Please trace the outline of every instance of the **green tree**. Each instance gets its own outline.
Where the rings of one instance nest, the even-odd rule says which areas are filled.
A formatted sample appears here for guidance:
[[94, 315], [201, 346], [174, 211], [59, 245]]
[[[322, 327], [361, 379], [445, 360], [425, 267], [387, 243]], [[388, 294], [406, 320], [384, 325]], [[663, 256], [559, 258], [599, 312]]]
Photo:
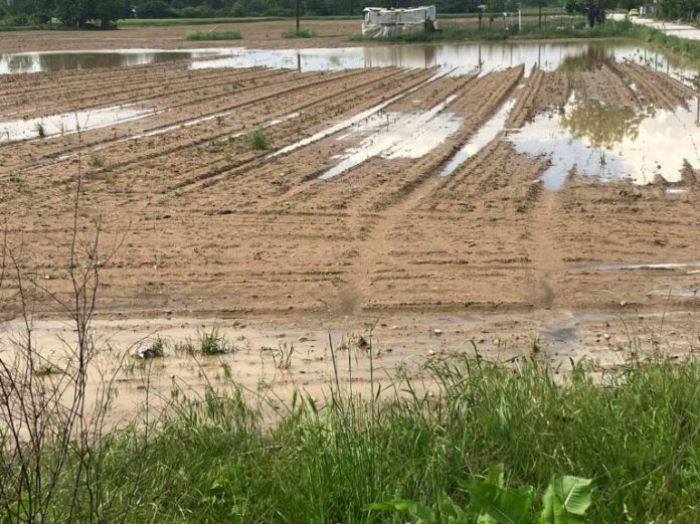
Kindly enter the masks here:
[[123, 0], [97, 0], [95, 7], [94, 17], [99, 23], [101, 28], [104, 29], [108, 28], [114, 25], [118, 19], [124, 16], [124, 4]]
[[605, 21], [607, 9], [612, 5], [611, 0], [565, 0], [565, 7], [567, 11], [571, 13], [581, 13], [586, 15], [588, 22], [588, 24], [591, 28], [597, 24], [601, 24]]

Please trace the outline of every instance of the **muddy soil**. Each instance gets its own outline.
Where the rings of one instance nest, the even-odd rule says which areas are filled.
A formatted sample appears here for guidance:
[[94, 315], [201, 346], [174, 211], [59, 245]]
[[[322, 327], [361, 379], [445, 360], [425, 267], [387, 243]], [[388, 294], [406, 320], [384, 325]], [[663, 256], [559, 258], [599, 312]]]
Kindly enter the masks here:
[[[692, 91], [678, 80], [638, 65], [608, 59], [592, 67], [553, 71], [527, 70], [521, 65], [479, 74], [446, 75], [444, 71], [388, 68], [310, 73], [255, 68], [190, 70], [185, 63], [0, 77], [0, 120], [29, 122], [50, 115], [128, 104], [146, 112], [139, 118], [93, 128], [88, 120], [79, 133], [67, 132], [18, 141], [0, 140], [0, 199], [12, 258], [3, 282], [5, 319], [16, 318], [21, 310], [16, 269], [25, 274], [22, 290], [32, 298], [32, 314], [44, 319], [62, 318], [71, 293], [70, 252], [76, 222], [81, 256], [73, 267], [98, 259], [100, 278], [98, 309], [103, 334], [124, 348], [157, 332], [176, 339], [194, 335], [197, 328], [219, 325], [245, 348], [235, 366], [251, 385], [262, 377], [257, 366], [265, 360], [269, 371], [280, 371], [263, 348], [295, 343], [297, 362], [282, 383], [321, 388], [328, 373], [327, 332], [338, 338], [378, 336], [388, 368], [406, 360], [478, 347], [494, 357], [532, 351], [534, 339], [553, 358], [593, 356], [607, 365], [621, 364], [634, 348], [658, 352], [660, 340], [674, 354], [685, 354], [697, 345], [696, 292], [700, 285], [700, 181], [698, 156], [688, 156], [674, 183], [657, 176], [652, 183], [637, 186], [628, 178], [603, 181], [572, 168], [559, 190], [548, 190], [541, 181], [551, 158], [520, 153], [508, 137], [543, 115], [557, 116], [574, 92], [588, 102], [645, 113], [692, 111]], [[448, 176], [440, 176], [442, 167], [507, 104], [512, 104], [502, 129]], [[325, 181], [321, 175], [357, 150], [398, 131], [395, 122], [402, 122], [405, 137]], [[445, 137], [416, 157], [399, 146], [427, 143], [437, 118], [451, 126]], [[163, 363], [165, 376], [198, 377], [194, 364], [179, 358]], [[70, 327], [43, 319], [39, 329], [46, 338]], [[85, 258], [83, 250], [99, 227], [101, 249]], [[83, 33], [57, 36], [56, 46], [74, 47]], [[41, 45], [42, 34], [27, 37], [25, 48]], [[386, 118], [386, 123], [367, 129], [366, 122]], [[252, 139], [256, 129], [265, 138], [261, 144]]]
[[[302, 22], [303, 27], [313, 29], [315, 38], [304, 38], [290, 39], [282, 37], [282, 33], [294, 27], [294, 20], [245, 23], [230, 23], [214, 25], [194, 25], [163, 27], [143, 27], [123, 26], [117, 30], [105, 32], [95, 31], [48, 31], [0, 32], [0, 53], [10, 53], [53, 50], [77, 50], [134, 48], [151, 49], [179, 49], [241, 46], [268, 49], [327, 47], [346, 46], [350, 44], [350, 37], [361, 34], [362, 19], [335, 20], [306, 20]], [[183, 38], [188, 31], [207, 31], [215, 27], [219, 30], [231, 30], [240, 31], [242, 39], [229, 41], [188, 41]], [[443, 27], [476, 27], [479, 21], [474, 18], [440, 20]], [[535, 22], [538, 17], [525, 17], [524, 22]], [[493, 25], [499, 27], [503, 25], [503, 20], [496, 20]]]

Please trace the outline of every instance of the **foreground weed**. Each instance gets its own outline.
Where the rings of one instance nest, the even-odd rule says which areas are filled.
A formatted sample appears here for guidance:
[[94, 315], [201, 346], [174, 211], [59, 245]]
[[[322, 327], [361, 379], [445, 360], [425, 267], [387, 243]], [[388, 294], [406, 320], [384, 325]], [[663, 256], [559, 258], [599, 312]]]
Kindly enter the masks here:
[[469, 503], [462, 508], [447, 494], [441, 493], [433, 506], [427, 506], [417, 501], [405, 500], [372, 504], [368, 506], [368, 510], [385, 511], [407, 514], [418, 522], [429, 524], [453, 523], [458, 524], [484, 523], [527, 524], [564, 524], [585, 522], [584, 517], [592, 503], [591, 488], [592, 480], [569, 476], [564, 476], [551, 481], [542, 496], [539, 511], [534, 508], [535, 488], [528, 485], [509, 491], [504, 484], [503, 465], [491, 469], [485, 481], [472, 481], [464, 483], [461, 488], [469, 497]]

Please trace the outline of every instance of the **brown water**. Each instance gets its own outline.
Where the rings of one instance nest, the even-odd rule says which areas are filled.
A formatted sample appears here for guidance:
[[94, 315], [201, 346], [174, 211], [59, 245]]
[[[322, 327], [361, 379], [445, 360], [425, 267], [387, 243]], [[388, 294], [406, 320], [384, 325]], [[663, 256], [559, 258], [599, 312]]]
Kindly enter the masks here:
[[26, 53], [0, 54], [0, 74], [12, 74], [46, 72], [55, 72], [65, 70], [80, 70], [98, 68], [109, 68], [164, 63], [181, 60], [215, 56], [231, 52], [231, 50], [206, 49], [196, 50], [161, 50], [139, 49], [122, 49], [105, 51], [96, 50], [92, 51], [51, 51]]

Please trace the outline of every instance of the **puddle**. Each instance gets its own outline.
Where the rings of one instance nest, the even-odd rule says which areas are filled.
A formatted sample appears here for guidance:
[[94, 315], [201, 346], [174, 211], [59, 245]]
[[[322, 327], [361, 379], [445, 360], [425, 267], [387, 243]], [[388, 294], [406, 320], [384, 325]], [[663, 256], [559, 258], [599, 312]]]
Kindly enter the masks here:
[[264, 50], [235, 47], [188, 49], [137, 49], [48, 51], [25, 53], [0, 54], [0, 74], [51, 72], [72, 69], [84, 69], [141, 65], [170, 62], [190, 58], [192, 69], [261, 67], [305, 71], [330, 71], [382, 67], [396, 67], [409, 69], [446, 68], [452, 70], [452, 74], [485, 73], [523, 64], [528, 75], [533, 66], [548, 71], [555, 70], [566, 62], [575, 62], [580, 57], [590, 54], [604, 55], [611, 59], [632, 61], [678, 76], [692, 77], [695, 72], [681, 68], [681, 63], [643, 47], [623, 43], [575, 42], [496, 42], [492, 43], [398, 44], [321, 48]]
[[661, 288], [650, 291], [647, 295], [654, 296], [661, 296], [683, 298], [698, 298], [700, 295], [700, 288]]
[[397, 67], [409, 69], [438, 68], [453, 68], [452, 74], [466, 74], [476, 71], [487, 72], [525, 64], [526, 76], [533, 66], [548, 71], [558, 69], [563, 62], [588, 54], [592, 48], [599, 54], [603, 53], [610, 58], [633, 61], [679, 74], [684, 70], [675, 68], [665, 56], [639, 47], [617, 43], [613, 44], [564, 42], [554, 43], [531, 42], [500, 43], [413, 44], [376, 45], [364, 47], [293, 49], [271, 50], [249, 49], [230, 50], [229, 55], [218, 59], [196, 60], [191, 64], [192, 69], [261, 67], [273, 68], [294, 69], [301, 71], [326, 71], [380, 67]]
[[578, 338], [578, 333], [574, 327], [548, 327], [540, 329], [539, 334], [542, 336], [553, 341], [565, 343], [570, 342], [575, 342]]
[[323, 173], [319, 178], [325, 180], [335, 177], [371, 158], [379, 156], [386, 159], [407, 158], [420, 158], [442, 143], [459, 129], [463, 121], [461, 117], [444, 109], [457, 97], [453, 95], [428, 110], [408, 113], [384, 112], [374, 115], [355, 127], [351, 132], [337, 139], [341, 140], [354, 135], [364, 137], [357, 146], [349, 149], [341, 156], [342, 160], [337, 164]]
[[450, 175], [459, 167], [471, 157], [492, 141], [504, 130], [504, 126], [510, 112], [516, 101], [515, 98], [511, 98], [503, 104], [493, 117], [487, 121], [467, 143], [449, 160], [440, 173], [441, 177]]
[[688, 109], [680, 108], [674, 111], [650, 108], [633, 108], [622, 106], [610, 106], [591, 100], [582, 100], [574, 93], [562, 110], [541, 114], [519, 131], [506, 135], [519, 152], [535, 156], [546, 155], [551, 161], [551, 165], [544, 173], [542, 179], [548, 189], [560, 189], [573, 168], [577, 173], [599, 177], [603, 181], [628, 177], [636, 184], [650, 184], [659, 175], [669, 182], [680, 182], [684, 159], [695, 165], [700, 165], [700, 129], [696, 124], [697, 101], [690, 101]]
[[169, 50], [147, 49], [136, 49], [73, 51], [48, 51], [25, 53], [0, 54], [0, 74], [13, 74], [47, 72], [53, 72], [65, 70], [80, 70], [98, 68], [108, 68], [165, 63], [180, 60], [219, 56], [238, 51], [241, 48]]
[[37, 118], [0, 122], [0, 143], [39, 138], [42, 130], [45, 137], [70, 134], [83, 131], [105, 127], [146, 117], [154, 114], [155, 110], [130, 106], [113, 106], [53, 115]]
[[447, 73], [443, 72], [435, 75], [413, 87], [388, 99], [381, 103], [359, 113], [350, 118], [334, 124], [313, 135], [282, 148], [267, 157], [270, 158], [290, 153], [300, 148], [308, 145], [330, 136], [365, 121], [393, 103], [405, 97], [423, 87], [427, 84], [443, 77]]
[[700, 267], [700, 261], [693, 261], [689, 262], [650, 263], [620, 263], [598, 264], [576, 266], [579, 269], [598, 271], [631, 270], [642, 270], [646, 269], [655, 270], [671, 270], [682, 269], [692, 267]]

